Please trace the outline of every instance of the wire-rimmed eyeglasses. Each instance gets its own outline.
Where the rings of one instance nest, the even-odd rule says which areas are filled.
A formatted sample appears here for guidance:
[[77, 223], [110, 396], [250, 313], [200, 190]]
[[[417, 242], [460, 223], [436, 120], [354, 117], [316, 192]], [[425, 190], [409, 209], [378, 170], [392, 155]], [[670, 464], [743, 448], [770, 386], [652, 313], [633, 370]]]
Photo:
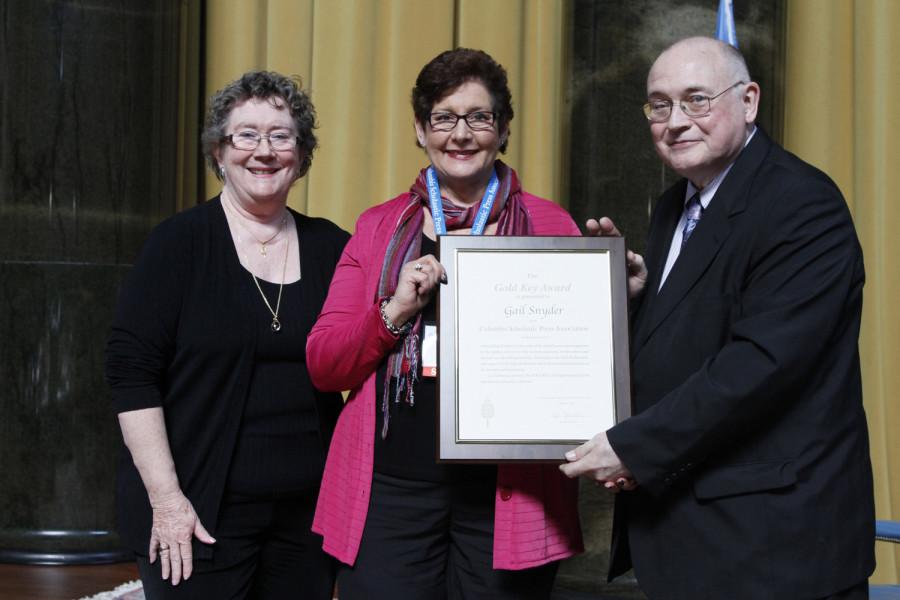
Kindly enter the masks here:
[[276, 132], [268, 134], [260, 134], [259, 132], [251, 130], [245, 130], [224, 136], [222, 139], [232, 145], [235, 149], [248, 151], [256, 149], [264, 138], [267, 140], [271, 148], [276, 151], [285, 151], [290, 150], [298, 145], [300, 138], [288, 132]]
[[[692, 119], [708, 115], [711, 111], [711, 103], [725, 93], [747, 82], [739, 81], [714, 96], [707, 96], [699, 94], [692, 94], [676, 102], [684, 114]], [[669, 119], [675, 102], [668, 99], [654, 99], [643, 105], [643, 111], [649, 122], [656, 123], [664, 122]]]

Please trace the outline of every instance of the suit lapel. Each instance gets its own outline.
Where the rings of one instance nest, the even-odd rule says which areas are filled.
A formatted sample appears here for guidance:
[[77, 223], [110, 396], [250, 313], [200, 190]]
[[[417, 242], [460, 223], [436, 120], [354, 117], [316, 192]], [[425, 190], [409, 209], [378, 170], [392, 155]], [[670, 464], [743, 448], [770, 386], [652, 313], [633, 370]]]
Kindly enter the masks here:
[[[768, 153], [772, 141], [758, 128], [752, 141], [742, 152], [715, 194], [709, 206], [687, 244], [680, 254], [662, 287], [643, 312], [634, 342], [634, 355], [643, 346], [658, 327], [676, 308], [707, 270], [728, 237], [734, 225], [734, 218], [746, 208], [752, 181], [763, 160]], [[676, 215], [668, 215], [665, 224], [661, 219], [659, 225], [667, 227], [661, 237], [669, 241], [654, 250], [654, 262], [650, 263], [655, 270], [648, 293], [652, 293], [657, 289], [674, 232], [682, 211], [686, 182], [681, 182], [672, 188], [682, 194], [673, 200], [667, 196], [668, 203], [676, 206], [667, 208]]]
[[653, 306], [657, 300], [657, 292], [673, 235], [683, 209], [683, 202], [686, 186], [686, 180], [681, 180], [666, 191], [658, 200], [652, 216], [645, 258], [649, 276], [645, 288], [645, 292], [633, 324], [631, 350], [631, 354], [635, 355], [639, 347], [639, 342], [646, 338], [645, 332], [649, 320], [646, 316], [653, 313]]
[[[648, 252], [646, 260], [650, 273], [648, 284], [648, 290], [658, 290], [663, 271], [668, 255], [675, 229], [683, 211], [683, 204], [687, 184], [686, 180], [681, 180], [670, 189], [659, 201], [657, 208], [658, 213], [652, 227], [654, 234], [648, 241]], [[656, 297], [655, 293], [646, 299], [652, 302]]]
[[643, 330], [644, 335], [638, 342], [640, 346], [672, 312], [707, 269], [724, 241], [728, 236], [731, 226], [723, 204], [714, 199], [673, 266], [665, 282], [657, 295], [647, 323]]

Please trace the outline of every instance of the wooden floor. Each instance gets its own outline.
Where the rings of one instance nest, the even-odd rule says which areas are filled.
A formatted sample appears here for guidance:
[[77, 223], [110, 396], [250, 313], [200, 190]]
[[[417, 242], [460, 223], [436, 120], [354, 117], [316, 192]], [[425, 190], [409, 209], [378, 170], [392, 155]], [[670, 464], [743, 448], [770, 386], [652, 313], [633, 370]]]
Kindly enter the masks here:
[[110, 590], [124, 583], [138, 578], [137, 566], [133, 563], [87, 566], [29, 566], [0, 564], [0, 600], [72, 600]]

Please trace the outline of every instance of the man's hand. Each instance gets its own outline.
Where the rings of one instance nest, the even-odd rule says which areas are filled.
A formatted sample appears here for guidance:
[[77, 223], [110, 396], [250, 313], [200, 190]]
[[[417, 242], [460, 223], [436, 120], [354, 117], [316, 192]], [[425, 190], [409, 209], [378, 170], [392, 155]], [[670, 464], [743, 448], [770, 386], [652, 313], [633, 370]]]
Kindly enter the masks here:
[[567, 464], [560, 465], [560, 470], [567, 476], [571, 478], [582, 476], [592, 479], [598, 484], [614, 492], [622, 490], [629, 491], [634, 489], [638, 486], [630, 472], [621, 461], [610, 445], [605, 432], [600, 432], [589, 441], [566, 453]]
[[[627, 249], [626, 256], [626, 263], [628, 279], [628, 294], [630, 300], [640, 295], [643, 290], [647, 280], [648, 272], [642, 256]], [[607, 217], [602, 217], [599, 219], [587, 219], [586, 226], [589, 234], [593, 236], [608, 237], [622, 237], [619, 231], [612, 220]]]

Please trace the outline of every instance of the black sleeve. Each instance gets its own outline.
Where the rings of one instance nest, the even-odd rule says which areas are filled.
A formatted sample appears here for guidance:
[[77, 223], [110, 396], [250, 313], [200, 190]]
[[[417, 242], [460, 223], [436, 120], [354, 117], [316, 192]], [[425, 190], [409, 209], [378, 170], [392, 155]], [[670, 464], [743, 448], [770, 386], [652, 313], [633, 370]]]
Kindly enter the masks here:
[[113, 407], [116, 413], [152, 407], [161, 406], [166, 386], [166, 374], [173, 357], [182, 299], [184, 277], [190, 261], [190, 233], [186, 228], [177, 226], [170, 220], [155, 228], [144, 245], [121, 290], [106, 348], [106, 378], [111, 390]]
[[332, 273], [341, 257], [344, 248], [352, 235], [332, 222], [324, 219], [316, 219], [321, 222], [327, 238], [330, 242], [329, 247], [329, 262]]

